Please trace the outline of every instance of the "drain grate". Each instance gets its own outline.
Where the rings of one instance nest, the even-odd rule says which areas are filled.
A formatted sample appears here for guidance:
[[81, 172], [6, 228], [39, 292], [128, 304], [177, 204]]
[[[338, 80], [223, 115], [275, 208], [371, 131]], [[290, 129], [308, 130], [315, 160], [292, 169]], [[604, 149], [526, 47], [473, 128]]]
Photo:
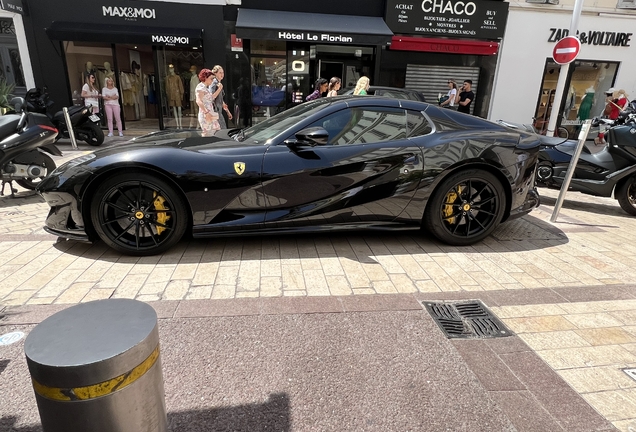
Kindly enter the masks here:
[[511, 336], [512, 332], [497, 318], [493, 315], [481, 301], [476, 301], [453, 303], [442, 303], [422, 302], [426, 309], [448, 338], [461, 338], [465, 339], [474, 338], [487, 338]]

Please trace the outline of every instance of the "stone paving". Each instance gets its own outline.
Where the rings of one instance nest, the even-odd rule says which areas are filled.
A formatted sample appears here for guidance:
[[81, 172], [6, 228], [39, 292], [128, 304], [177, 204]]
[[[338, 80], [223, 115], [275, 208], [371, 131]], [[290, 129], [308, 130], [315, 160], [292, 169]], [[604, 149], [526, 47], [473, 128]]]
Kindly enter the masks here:
[[[469, 248], [448, 247], [419, 232], [391, 234], [362, 232], [334, 235], [269, 236], [185, 241], [161, 256], [137, 258], [120, 255], [102, 245], [59, 240], [43, 231], [42, 224], [49, 208], [39, 196], [21, 190], [17, 198], [0, 197], [0, 307], [49, 304], [69, 304], [107, 298], [133, 298], [144, 301], [371, 295], [405, 293], [433, 295], [457, 293], [482, 298], [490, 292], [541, 292], [546, 289], [569, 288], [575, 289], [633, 286], [636, 279], [636, 219], [624, 213], [615, 200], [569, 193], [556, 223], [549, 221], [558, 192], [541, 188], [542, 205], [526, 217], [502, 225], [488, 240]], [[573, 388], [583, 396], [587, 402], [622, 431], [636, 431], [636, 382], [623, 373], [622, 368], [636, 368], [636, 299], [604, 299], [565, 304], [557, 301], [523, 305], [515, 304], [493, 307], [494, 312]], [[64, 159], [81, 155], [83, 151], [69, 153]]]

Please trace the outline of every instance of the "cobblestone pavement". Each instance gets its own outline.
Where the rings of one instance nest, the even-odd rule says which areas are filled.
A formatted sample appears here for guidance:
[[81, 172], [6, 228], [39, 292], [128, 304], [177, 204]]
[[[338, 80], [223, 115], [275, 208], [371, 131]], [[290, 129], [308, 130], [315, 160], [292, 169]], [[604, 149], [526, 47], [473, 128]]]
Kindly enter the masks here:
[[[249, 237], [185, 241], [163, 255], [143, 258], [123, 256], [101, 245], [59, 240], [43, 231], [42, 225], [49, 208], [39, 196], [21, 190], [16, 198], [0, 197], [0, 307], [75, 303], [108, 298], [132, 298], [144, 301], [286, 297], [345, 296], [395, 294], [484, 298], [488, 305], [488, 293], [505, 293], [525, 299], [505, 304], [490, 303], [497, 315], [586, 401], [622, 431], [636, 431], [636, 383], [621, 369], [636, 368], [636, 291], [621, 288], [634, 286], [636, 278], [636, 219], [623, 212], [615, 200], [569, 193], [556, 223], [549, 222], [558, 192], [541, 188], [542, 205], [526, 217], [502, 225], [490, 238], [469, 248], [448, 247], [419, 232], [393, 234], [360, 232], [344, 234]], [[597, 294], [565, 304], [560, 296], [546, 297], [544, 292], [558, 289]], [[83, 154], [86, 150], [67, 153], [65, 159]]]

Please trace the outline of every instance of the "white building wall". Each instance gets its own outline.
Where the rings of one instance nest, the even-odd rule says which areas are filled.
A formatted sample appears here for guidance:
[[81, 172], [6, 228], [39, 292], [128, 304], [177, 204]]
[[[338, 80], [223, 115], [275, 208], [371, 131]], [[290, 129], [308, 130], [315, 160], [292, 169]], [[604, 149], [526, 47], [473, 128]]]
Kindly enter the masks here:
[[[553, 12], [511, 8], [500, 53], [500, 61], [496, 75], [489, 117], [490, 120], [504, 119], [512, 122], [531, 123], [537, 104], [547, 58], [551, 58], [554, 42], [548, 42], [552, 28], [569, 29], [572, 11], [563, 10]], [[625, 89], [629, 95], [631, 100], [636, 98], [636, 16], [630, 15], [597, 14], [591, 15], [585, 14], [580, 17], [579, 31], [604, 31], [634, 33], [629, 47], [619, 46], [582, 45], [578, 60], [620, 62], [614, 87]]]

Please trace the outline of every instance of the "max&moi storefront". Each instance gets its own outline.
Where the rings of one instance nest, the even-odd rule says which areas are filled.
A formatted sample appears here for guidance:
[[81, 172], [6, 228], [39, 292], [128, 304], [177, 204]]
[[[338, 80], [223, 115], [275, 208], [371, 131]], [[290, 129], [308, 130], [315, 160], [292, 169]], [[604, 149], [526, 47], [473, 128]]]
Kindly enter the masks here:
[[[545, 12], [524, 8], [510, 10], [509, 21], [505, 36], [506, 43], [502, 51], [495, 92], [489, 118], [493, 120], [502, 119], [522, 123], [530, 123], [535, 119], [535, 126], [540, 130], [546, 128], [549, 120], [560, 70], [560, 66], [552, 60], [553, 45], [563, 37], [567, 36], [572, 13]], [[636, 15], [618, 14], [584, 14], [580, 18], [578, 38], [582, 41], [580, 55], [570, 66], [557, 124], [565, 127], [574, 137], [583, 120], [602, 114], [605, 106], [605, 92], [609, 89], [624, 90], [630, 100], [636, 99], [636, 38]]]
[[106, 78], [112, 78], [119, 91], [124, 125], [153, 130], [168, 128], [189, 128], [197, 126], [195, 97], [193, 89], [199, 81], [197, 75], [202, 68], [222, 64], [225, 58], [225, 35], [223, 29], [223, 6], [226, 0], [209, 0], [206, 5], [184, 3], [179, 1], [112, 0], [103, 2], [72, 0], [29, 0], [29, 14], [25, 21], [36, 83], [38, 87], [46, 86], [56, 109], [73, 104], [83, 104], [81, 90], [89, 75], [96, 76], [96, 85], [100, 92], [105, 85]]

